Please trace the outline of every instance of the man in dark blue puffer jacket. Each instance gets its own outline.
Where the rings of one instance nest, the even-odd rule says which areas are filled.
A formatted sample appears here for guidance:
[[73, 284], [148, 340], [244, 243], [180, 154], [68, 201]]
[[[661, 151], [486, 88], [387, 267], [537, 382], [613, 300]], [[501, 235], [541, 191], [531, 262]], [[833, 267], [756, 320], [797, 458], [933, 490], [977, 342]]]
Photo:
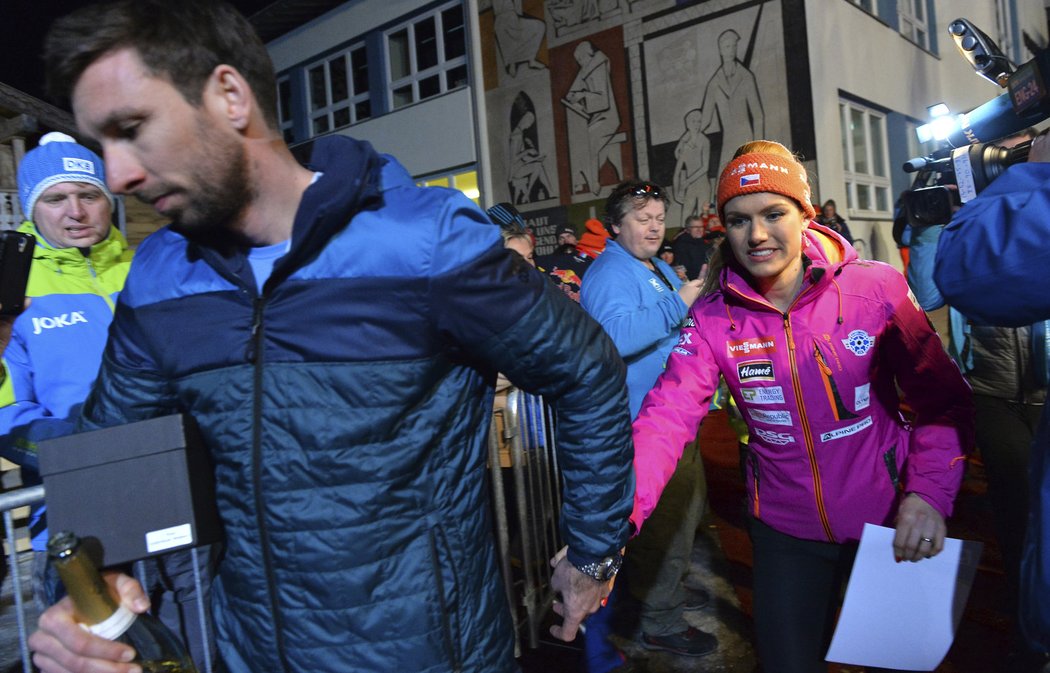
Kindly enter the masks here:
[[[119, 303], [98, 381], [84, 408], [81, 429], [104, 427], [179, 411], [195, 416], [212, 454], [227, 544], [212, 596], [218, 646], [230, 671], [514, 671], [509, 612], [495, 564], [484, 474], [486, 444], [495, 372], [553, 401], [558, 413], [559, 458], [565, 484], [562, 524], [569, 551], [554, 570], [564, 622], [554, 633], [571, 641], [582, 618], [597, 608], [618, 565], [633, 497], [632, 455], [623, 363], [601, 329], [531, 267], [517, 267], [481, 210], [456, 191], [417, 187], [397, 162], [344, 135], [317, 141], [309, 169], [298, 164], [276, 130], [273, 66], [245, 18], [219, 2], [124, 1], [86, 8], [55, 23], [45, 50], [54, 91], [70, 95], [79, 128], [102, 145], [112, 190], [146, 200], [173, 222], [141, 244]], [[41, 670], [128, 670], [128, 647], [84, 635], [65, 602], [45, 613], [31, 643]], [[145, 600], [130, 578], [117, 578], [122, 600], [141, 611]], [[403, 242], [396, 254], [380, 252], [391, 239]]]

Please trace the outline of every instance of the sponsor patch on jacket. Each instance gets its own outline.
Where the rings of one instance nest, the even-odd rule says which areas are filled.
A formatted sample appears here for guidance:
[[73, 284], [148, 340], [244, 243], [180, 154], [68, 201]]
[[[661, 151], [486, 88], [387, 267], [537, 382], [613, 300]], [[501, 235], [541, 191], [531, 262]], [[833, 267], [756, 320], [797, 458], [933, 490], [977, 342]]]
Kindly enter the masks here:
[[766, 443], [776, 445], [785, 445], [789, 443], [794, 443], [795, 439], [793, 435], [789, 433], [783, 433], [756, 427], [754, 430], [755, 435]]
[[865, 356], [875, 344], [875, 337], [862, 330], [858, 329], [852, 331], [848, 334], [847, 338], [842, 340], [842, 342], [846, 348], [858, 356]]
[[873, 419], [869, 416], [854, 424], [821, 434], [821, 442], [831, 441], [855, 434], [869, 427], [873, 424]]
[[755, 381], [774, 381], [775, 379], [772, 360], [758, 360], [739, 363], [737, 364], [739, 382], [744, 383]]
[[33, 334], [38, 335], [44, 330], [67, 327], [79, 323], [88, 323], [83, 311], [73, 311], [69, 313], [66, 313], [51, 317], [32, 317]]
[[757, 409], [748, 409], [749, 416], [755, 421], [774, 425], [789, 426], [793, 426], [790, 411], [769, 411]]
[[866, 383], [855, 388], [855, 409], [857, 411], [868, 408], [870, 404], [870, 383]]
[[664, 289], [663, 285], [655, 278], [649, 278], [649, 282], [652, 287], [658, 292], [663, 293]]
[[780, 386], [770, 386], [772, 387], [750, 388], [741, 388], [741, 397], [745, 402], [753, 404], [784, 404], [785, 400], [782, 387]]
[[727, 346], [728, 356], [733, 358], [749, 356], [755, 354], [763, 354], [775, 352], [775, 342], [773, 337], [764, 336], [750, 339], [728, 341]]

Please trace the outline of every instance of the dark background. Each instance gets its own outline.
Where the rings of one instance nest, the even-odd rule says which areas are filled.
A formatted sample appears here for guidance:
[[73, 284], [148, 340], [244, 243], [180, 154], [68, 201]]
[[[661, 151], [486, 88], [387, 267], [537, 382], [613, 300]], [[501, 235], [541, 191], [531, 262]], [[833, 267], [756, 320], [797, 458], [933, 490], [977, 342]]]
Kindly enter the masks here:
[[[81, 6], [93, 4], [90, 0], [1, 0], [0, 5], [0, 18], [5, 24], [5, 37], [0, 40], [0, 82], [52, 103], [43, 93], [43, 67], [41, 59], [42, 43], [47, 30], [53, 20]], [[273, 0], [233, 0], [232, 4], [248, 16], [270, 4]]]

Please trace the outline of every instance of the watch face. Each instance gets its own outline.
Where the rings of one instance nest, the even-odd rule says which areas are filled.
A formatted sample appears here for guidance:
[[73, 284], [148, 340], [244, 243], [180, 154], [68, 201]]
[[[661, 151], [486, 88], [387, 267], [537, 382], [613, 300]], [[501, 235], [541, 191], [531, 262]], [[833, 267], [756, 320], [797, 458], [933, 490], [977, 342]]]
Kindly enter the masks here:
[[618, 556], [612, 556], [604, 559], [600, 562], [598, 576], [602, 581], [606, 581], [615, 576], [619, 569], [621, 562], [621, 558]]

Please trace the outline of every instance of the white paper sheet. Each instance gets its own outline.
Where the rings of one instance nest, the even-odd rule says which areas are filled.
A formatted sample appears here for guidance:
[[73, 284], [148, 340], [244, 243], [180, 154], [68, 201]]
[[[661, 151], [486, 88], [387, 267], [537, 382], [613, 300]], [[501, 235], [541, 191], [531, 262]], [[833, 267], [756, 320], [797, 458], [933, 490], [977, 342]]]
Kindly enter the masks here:
[[981, 553], [982, 543], [946, 538], [943, 551], [935, 557], [917, 562], [895, 562], [892, 545], [894, 529], [866, 523], [840, 616], [826, 659], [834, 662], [912, 671], [932, 671], [941, 663], [951, 645], [968, 597]]

